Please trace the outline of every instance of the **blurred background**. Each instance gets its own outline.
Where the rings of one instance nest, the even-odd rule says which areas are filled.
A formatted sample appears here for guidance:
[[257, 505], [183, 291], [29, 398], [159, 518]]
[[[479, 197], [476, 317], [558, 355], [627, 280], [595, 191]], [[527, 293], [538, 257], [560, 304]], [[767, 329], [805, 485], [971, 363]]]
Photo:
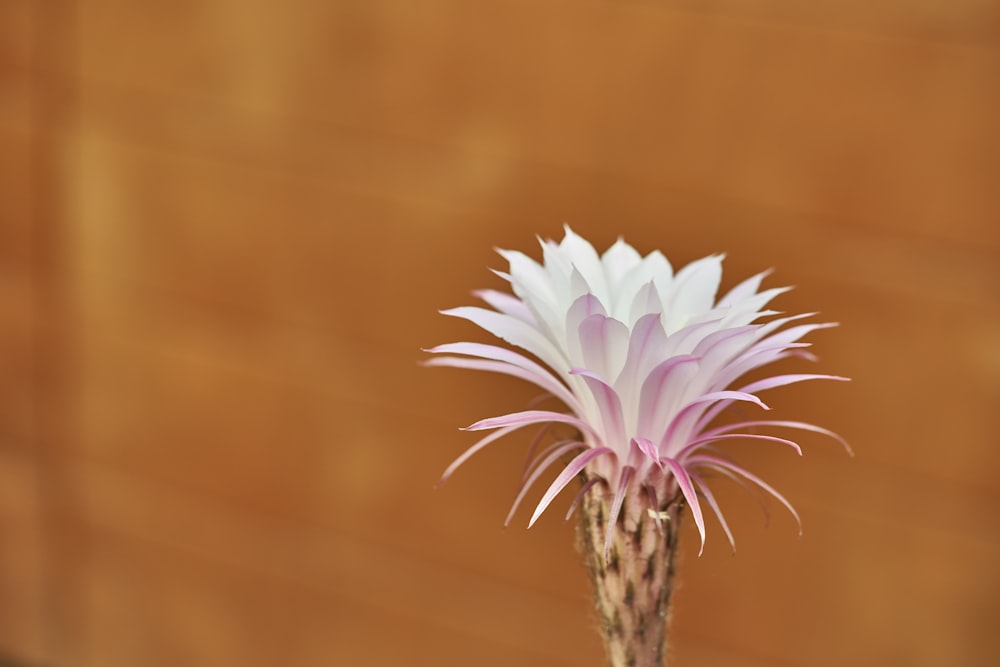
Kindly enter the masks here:
[[711, 252], [727, 252], [724, 290], [755, 271], [776, 267], [766, 285], [797, 285], [776, 306], [791, 312], [818, 310], [843, 326], [811, 336], [821, 362], [805, 369], [852, 376], [853, 384], [816, 383], [767, 394], [778, 418], [811, 420], [843, 433], [858, 453], [852, 460], [830, 441], [805, 435], [806, 457], [747, 444], [738, 458], [785, 492], [804, 516], [805, 536], [775, 503], [769, 525], [741, 488], [718, 484], [738, 541], [734, 557], [715, 523], [702, 558], [688, 522], [671, 634], [676, 664], [751, 667], [993, 665], [1000, 648], [1000, 7], [994, 0], [904, 1], [460, 0], [271, 3], [254, 1], [2, 0], [0, 6], [0, 660], [21, 667], [184, 667], [280, 665], [603, 665], [585, 574], [573, 549], [573, 529], [552, 512], [526, 532], [528, 510], [503, 529], [527, 441], [515, 439], [477, 456], [443, 489], [432, 488], [445, 466], [475, 439], [457, 427], [526, 405], [535, 391], [508, 379], [418, 366], [422, 347], [484, 335], [436, 310], [471, 303], [473, 288], [501, 286], [494, 246], [537, 253], [535, 235], [559, 238], [565, 221], [603, 250], [621, 234], [644, 253], [659, 248], [678, 266]]

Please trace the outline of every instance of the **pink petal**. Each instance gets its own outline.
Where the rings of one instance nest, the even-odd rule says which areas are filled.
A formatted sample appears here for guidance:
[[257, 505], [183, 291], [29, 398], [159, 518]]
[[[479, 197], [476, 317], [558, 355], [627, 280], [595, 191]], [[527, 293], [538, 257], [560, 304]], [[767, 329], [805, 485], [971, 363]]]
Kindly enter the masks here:
[[742, 387], [740, 391], [753, 393], [794, 383], [811, 380], [819, 379], [841, 381], [849, 381], [849, 378], [839, 376], [820, 374], [785, 374], [763, 379]]
[[582, 442], [565, 442], [563, 443], [558, 443], [546, 457], [541, 461], [528, 478], [523, 482], [518, 492], [507, 516], [504, 522], [505, 527], [509, 524], [513, 516], [527, 492], [541, 474], [543, 474], [548, 467], [568, 452], [581, 447], [586, 447], [586, 444]]
[[587, 317], [581, 322], [578, 331], [584, 367], [593, 371], [610, 382], [618, 375], [624, 365], [629, 345], [629, 332], [627, 326], [615, 319], [598, 314]]
[[698, 358], [690, 355], [681, 355], [670, 358], [656, 366], [645, 379], [640, 390], [639, 413], [637, 433], [651, 435], [657, 426], [665, 422], [667, 417], [672, 411], [682, 392], [676, 390], [672, 393], [667, 390], [677, 385], [684, 387], [697, 373], [697, 364]]
[[694, 488], [690, 477], [686, 469], [677, 461], [668, 457], [664, 457], [663, 460], [670, 468], [678, 482], [680, 488], [691, 509], [697, 528], [701, 538], [701, 546], [699, 552], [699, 557], [703, 552], [706, 534], [704, 520], [697, 494]]
[[598, 447], [600, 448], [589, 449], [576, 456], [564, 469], [549, 487], [538, 504], [529, 522], [530, 528], [563, 488], [571, 481], [594, 459], [608, 454], [615, 455], [614, 451], [607, 447]]
[[583, 378], [594, 397], [601, 415], [602, 422], [606, 436], [606, 444], [615, 445], [619, 443], [623, 446], [626, 441], [624, 419], [621, 400], [612, 387], [590, 370], [574, 368], [570, 372]]
[[587, 492], [596, 484], [605, 481], [603, 478], [597, 477], [593, 477], [584, 483], [572, 502], [565, 516], [565, 520], [569, 520], [577, 506]]
[[[848, 378], [837, 376], [817, 374], [788, 374], [763, 379], [740, 388], [738, 391], [752, 393], [798, 382], [815, 379], [824, 379], [840, 381], [848, 381]], [[717, 416], [733, 403], [729, 401], [723, 401], [709, 409], [698, 422], [694, 430], [703, 430]]]
[[[484, 358], [506, 363], [523, 370], [528, 375], [518, 376], [548, 391], [575, 410], [579, 409], [579, 403], [566, 386], [551, 372], [539, 364], [521, 354], [509, 349], [493, 345], [468, 342], [439, 345], [426, 351], [435, 354], [458, 354]], [[431, 359], [424, 363], [428, 365], [442, 365], [458, 366], [458, 364], [447, 364]], [[502, 369], [484, 369], [513, 375], [515, 374]], [[471, 368], [466, 365], [460, 367]]]
[[609, 552], [611, 543], [624, 500], [625, 496], [629, 489], [630, 482], [636, 471], [632, 466], [625, 466], [622, 470], [619, 480], [618, 485], [609, 516], [606, 530], [604, 550], [605, 561], [607, 562], [609, 558]]
[[522, 427], [527, 425], [551, 422], [569, 424], [600, 438], [600, 436], [591, 425], [575, 416], [557, 412], [538, 410], [529, 410], [481, 420], [463, 429], [470, 431], [484, 430], [512, 426]]
[[660, 315], [656, 313], [650, 313], [639, 318], [635, 323], [629, 337], [629, 345], [624, 368], [615, 382], [616, 386], [623, 380], [627, 378], [633, 381], [646, 375], [654, 363], [659, 359], [667, 343], [667, 338], [660, 322]]
[[720, 401], [744, 401], [753, 403], [766, 410], [771, 409], [754, 395], [746, 392], [727, 390], [723, 390], [702, 395], [690, 402], [678, 411], [668, 426], [660, 442], [660, 451], [672, 451], [669, 447], [673, 438], [679, 433], [693, 425], [703, 411], [707, 409], [710, 404]]
[[631, 443], [646, 457], [651, 460], [661, 469], [664, 467], [660, 459], [660, 455], [656, 447], [652, 441], [647, 438], [641, 437], [636, 437], [631, 440]]
[[689, 443], [677, 453], [677, 458], [681, 459], [703, 445], [712, 442], [716, 442], [729, 439], [752, 439], [778, 443], [786, 445], [792, 448], [801, 456], [803, 454], [800, 446], [793, 441], [775, 436], [747, 433], [730, 433], [726, 434], [719, 434], [710, 436], [700, 437]]
[[716, 516], [726, 534], [734, 554], [736, 550], [734, 537], [726, 520], [713, 494], [706, 483], [696, 473], [690, 472], [690, 476], [698, 488], [701, 494]]
[[[522, 471], [521, 480], [523, 482], [531, 471], [531, 467], [535, 459], [535, 454], [541, 442], [547, 433], [551, 430], [552, 424], [547, 422], [537, 432], [530, 445], [526, 454], [524, 466]], [[549, 452], [548, 447], [543, 454]]]
[[802, 532], [802, 522], [797, 512], [788, 500], [776, 490], [761, 479], [743, 468], [729, 461], [713, 456], [699, 454], [689, 458], [688, 463], [694, 465], [704, 465], [710, 468], [729, 470], [740, 475], [754, 483], [774, 497], [788, 509], [795, 519], [798, 525], [800, 536]]
[[511, 426], [499, 430], [486, 436], [478, 441], [466, 450], [447, 467], [438, 483], [438, 486], [444, 484], [455, 470], [476, 453], [492, 443], [510, 433], [521, 426]]
[[775, 427], [783, 427], [807, 431], [825, 435], [835, 440], [842, 445], [849, 454], [853, 455], [853, 451], [845, 439], [833, 431], [808, 423], [796, 421], [772, 420], [755, 420], [729, 424], [724, 425], [706, 432], [703, 435], [707, 436], [729, 432], [741, 428], [766, 426]]

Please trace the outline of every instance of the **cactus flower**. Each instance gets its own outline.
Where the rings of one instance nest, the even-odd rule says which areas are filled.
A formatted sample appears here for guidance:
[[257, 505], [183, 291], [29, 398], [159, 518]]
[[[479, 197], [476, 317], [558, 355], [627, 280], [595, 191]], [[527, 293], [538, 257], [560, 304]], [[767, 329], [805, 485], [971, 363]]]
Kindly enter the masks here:
[[[666, 616], [664, 586], [668, 586], [673, 565], [659, 553], [674, 550], [680, 509], [688, 508], [704, 548], [707, 512], [712, 511], [732, 546], [733, 535], [707, 481], [723, 476], [771, 494], [799, 520], [793, 506], [769, 484], [725, 454], [743, 441], [765, 441], [803, 453], [789, 434], [805, 431], [825, 434], [847, 445], [832, 431], [806, 422], [770, 419], [760, 394], [774, 388], [810, 380], [845, 380], [835, 375], [787, 372], [744, 382], [744, 375], [787, 357], [810, 357], [804, 336], [833, 324], [802, 322], [814, 314], [784, 315], [766, 306], [789, 288], [760, 289], [767, 271], [745, 280], [717, 299], [723, 256], [713, 254], [675, 271], [660, 251], [643, 256], [621, 239], [602, 254], [567, 227], [562, 242], [541, 241], [541, 263], [518, 251], [499, 250], [510, 270], [496, 273], [509, 282], [512, 293], [490, 290], [475, 292], [487, 307], [463, 306], [442, 312], [474, 323], [508, 345], [459, 342], [437, 346], [427, 364], [496, 372], [526, 380], [555, 400], [552, 407], [523, 410], [477, 421], [466, 430], [487, 433], [446, 468], [443, 481], [477, 452], [519, 429], [532, 426], [575, 434], [546, 446], [532, 445], [526, 470], [507, 519], [508, 524], [531, 488], [549, 471], [551, 479], [530, 517], [530, 527], [576, 477], [583, 480], [566, 518], [579, 506], [587, 513], [582, 541], [597, 588], [606, 637], [647, 634], [651, 615]], [[636, 659], [636, 647], [625, 642], [613, 664], [648, 664]], [[662, 579], [644, 604], [636, 587], [658, 577]], [[743, 418], [718, 419], [729, 408], [740, 405]]]

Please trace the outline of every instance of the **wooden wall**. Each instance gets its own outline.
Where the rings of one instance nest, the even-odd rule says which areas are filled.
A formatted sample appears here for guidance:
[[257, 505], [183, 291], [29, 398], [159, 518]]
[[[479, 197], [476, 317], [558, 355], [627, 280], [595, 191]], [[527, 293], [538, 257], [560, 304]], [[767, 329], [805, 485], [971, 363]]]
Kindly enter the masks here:
[[473, 440], [456, 427], [525, 404], [532, 390], [501, 379], [418, 366], [422, 347], [479, 335], [436, 310], [470, 302], [470, 289], [501, 284], [486, 268], [502, 266], [493, 246], [535, 251], [534, 235], [558, 236], [565, 221], [604, 248], [620, 234], [645, 252], [659, 247], [678, 265], [713, 251], [728, 252], [726, 284], [773, 265], [772, 285], [797, 284], [779, 303], [786, 311], [818, 310], [843, 327], [814, 335], [822, 371], [853, 376], [854, 383], [776, 391], [769, 397], [781, 417], [810, 419], [841, 431], [858, 451], [853, 460], [821, 438], [806, 438], [807, 457], [749, 446], [740, 457], [786, 492], [805, 517], [805, 535], [776, 507], [768, 528], [742, 490], [723, 487], [739, 549], [733, 558], [716, 524], [701, 559], [688, 531], [672, 636], [678, 666], [992, 666], [1000, 649], [1000, 98], [1000, 4], [990, 0], [938, 1], [453, 0], [277, 3], [250, 1], [3, 0], [0, 4], [0, 653], [27, 665], [63, 667], [197, 667], [287, 665], [601, 665], [602, 658], [571, 530], [552, 514], [525, 532], [527, 514], [501, 529], [523, 452], [517, 440], [482, 455], [439, 491], [431, 488], [446, 464]]

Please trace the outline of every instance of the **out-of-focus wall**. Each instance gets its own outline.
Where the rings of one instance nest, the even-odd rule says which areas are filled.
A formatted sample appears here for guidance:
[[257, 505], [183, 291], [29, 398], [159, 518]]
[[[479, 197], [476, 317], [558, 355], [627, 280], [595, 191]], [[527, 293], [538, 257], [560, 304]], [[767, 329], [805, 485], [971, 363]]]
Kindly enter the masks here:
[[604, 249], [620, 234], [645, 253], [659, 247], [678, 265], [714, 251], [727, 252], [725, 285], [773, 265], [769, 285], [796, 284], [777, 306], [792, 312], [817, 309], [843, 327], [814, 335], [820, 371], [852, 376], [854, 383], [806, 386], [769, 394], [776, 415], [827, 424], [853, 442], [856, 459], [821, 438], [804, 438], [806, 457], [749, 445], [739, 455], [787, 494], [805, 517], [804, 538], [777, 506], [766, 529], [752, 500], [721, 484], [739, 547], [733, 558], [716, 524], [700, 559], [693, 530], [686, 533], [671, 642], [678, 666], [994, 665], [1000, 602], [1000, 8], [995, 2], [575, 1], [160, 2], [8, 0], [0, 5], [0, 655], [47, 667], [202, 667], [272, 665], [599, 665], [602, 656], [570, 527], [551, 514], [525, 532], [526, 513], [501, 530], [526, 443], [515, 440], [481, 455], [441, 490], [431, 488], [445, 465], [473, 441], [456, 427], [526, 404], [533, 392], [512, 381], [417, 366], [424, 346], [482, 336], [436, 310], [469, 302], [472, 288], [500, 285], [494, 246], [535, 252], [535, 234], [558, 237], [565, 221]]

